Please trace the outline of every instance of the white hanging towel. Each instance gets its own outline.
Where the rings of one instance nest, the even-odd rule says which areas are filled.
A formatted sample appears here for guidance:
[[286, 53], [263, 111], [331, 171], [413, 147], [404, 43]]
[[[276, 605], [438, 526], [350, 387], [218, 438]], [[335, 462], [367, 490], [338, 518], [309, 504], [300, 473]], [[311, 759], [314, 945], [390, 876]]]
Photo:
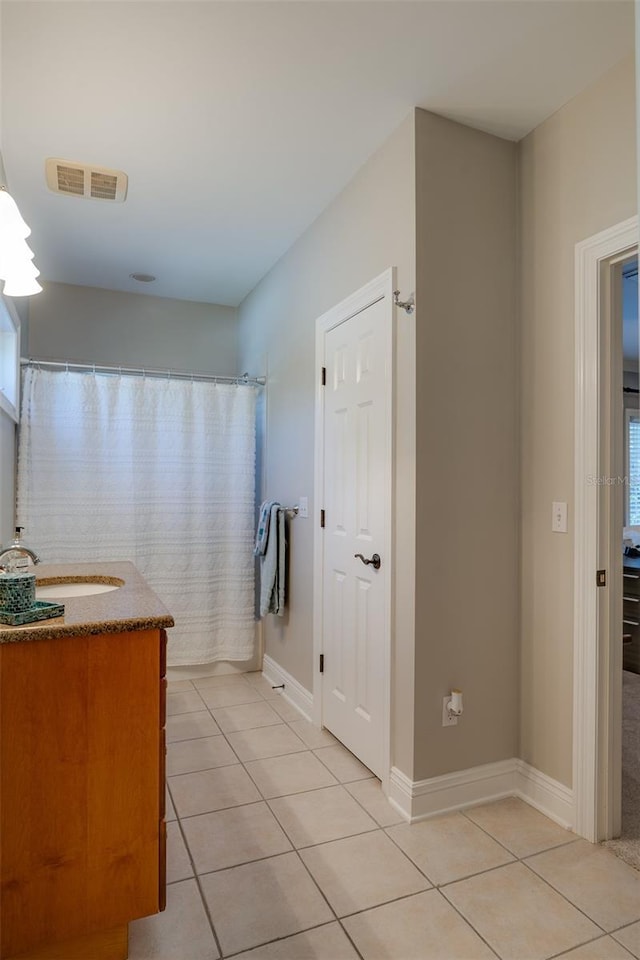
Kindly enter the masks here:
[[[266, 546], [261, 557], [260, 617], [264, 617], [268, 612], [280, 616], [284, 616], [285, 594], [286, 559], [285, 512], [278, 502], [271, 502], [268, 525], [266, 529]], [[264, 530], [264, 524], [260, 525]]]
[[274, 505], [279, 506], [278, 501], [268, 500], [264, 500], [260, 507], [258, 525], [256, 536], [254, 552], [254, 556], [263, 556], [266, 551], [268, 539], [271, 510]]

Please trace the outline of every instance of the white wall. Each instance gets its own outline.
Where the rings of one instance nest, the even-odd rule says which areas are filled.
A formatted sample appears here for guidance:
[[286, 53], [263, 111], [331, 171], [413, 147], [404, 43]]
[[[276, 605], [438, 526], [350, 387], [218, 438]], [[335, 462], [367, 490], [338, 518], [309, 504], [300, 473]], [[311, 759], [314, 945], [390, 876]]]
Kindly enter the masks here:
[[[534, 130], [520, 145], [520, 237], [522, 337], [521, 349], [522, 434], [521, 671], [521, 757], [546, 774], [570, 787], [572, 781], [573, 569], [574, 411], [574, 244], [636, 214], [636, 119], [634, 61], [630, 57]], [[551, 505], [554, 500], [569, 502], [569, 535], [551, 533]]]
[[43, 292], [31, 299], [28, 329], [28, 355], [32, 358], [74, 360], [98, 364], [181, 370], [225, 375], [241, 373], [237, 366], [237, 312], [234, 308], [212, 304], [175, 300], [44, 281]]

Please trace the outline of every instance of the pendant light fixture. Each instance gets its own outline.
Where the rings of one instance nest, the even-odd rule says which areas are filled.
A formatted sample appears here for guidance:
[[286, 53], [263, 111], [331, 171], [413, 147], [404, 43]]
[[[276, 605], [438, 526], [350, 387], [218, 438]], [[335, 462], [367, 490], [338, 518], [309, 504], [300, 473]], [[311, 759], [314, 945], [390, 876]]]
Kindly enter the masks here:
[[39, 292], [43, 289], [36, 279], [39, 273], [33, 261], [34, 254], [27, 244], [26, 239], [32, 232], [22, 217], [17, 205], [4, 186], [0, 186], [0, 279], [4, 281], [4, 294], [14, 297], [30, 296]]

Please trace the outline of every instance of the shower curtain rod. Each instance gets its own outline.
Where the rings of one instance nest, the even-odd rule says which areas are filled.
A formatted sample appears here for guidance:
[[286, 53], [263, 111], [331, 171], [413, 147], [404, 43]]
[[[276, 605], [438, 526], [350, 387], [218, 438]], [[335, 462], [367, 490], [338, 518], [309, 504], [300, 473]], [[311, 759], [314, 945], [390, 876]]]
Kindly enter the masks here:
[[58, 368], [86, 373], [100, 373], [130, 375], [139, 375], [155, 378], [178, 379], [260, 386], [264, 386], [266, 382], [266, 377], [249, 377], [247, 373], [239, 376], [224, 376], [201, 373], [193, 373], [171, 369], [161, 370], [140, 367], [136, 368], [55, 360], [41, 360], [30, 358], [21, 358], [20, 362], [21, 366], [32, 366], [40, 368]]

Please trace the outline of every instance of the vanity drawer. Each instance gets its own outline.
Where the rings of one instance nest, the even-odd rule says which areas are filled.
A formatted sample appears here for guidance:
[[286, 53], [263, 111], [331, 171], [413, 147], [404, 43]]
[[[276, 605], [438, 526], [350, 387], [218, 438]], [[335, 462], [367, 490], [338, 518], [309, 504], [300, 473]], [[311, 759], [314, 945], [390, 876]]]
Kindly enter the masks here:
[[159, 773], [160, 819], [165, 818], [166, 790], [166, 733], [165, 729], [161, 729], [159, 733]]
[[160, 678], [166, 678], [167, 660], [167, 647], [168, 639], [166, 630], [162, 629], [160, 632]]
[[[166, 725], [166, 708], [167, 682], [166, 678], [162, 678], [160, 681], [160, 702], [159, 725], [162, 730]], [[640, 603], [638, 612], [640, 613]]]

